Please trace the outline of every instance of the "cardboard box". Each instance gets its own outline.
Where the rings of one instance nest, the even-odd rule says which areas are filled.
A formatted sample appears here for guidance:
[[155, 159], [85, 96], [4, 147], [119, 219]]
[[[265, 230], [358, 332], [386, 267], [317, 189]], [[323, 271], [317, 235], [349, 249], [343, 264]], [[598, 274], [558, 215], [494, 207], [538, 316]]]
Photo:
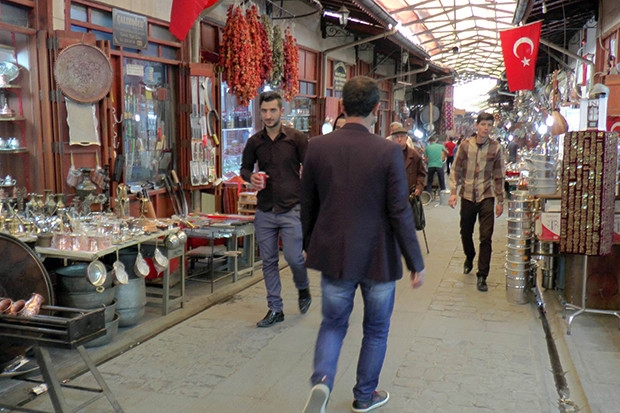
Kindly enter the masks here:
[[539, 240], [544, 241], [560, 241], [561, 223], [561, 214], [558, 212], [541, 212], [536, 222], [536, 235]]

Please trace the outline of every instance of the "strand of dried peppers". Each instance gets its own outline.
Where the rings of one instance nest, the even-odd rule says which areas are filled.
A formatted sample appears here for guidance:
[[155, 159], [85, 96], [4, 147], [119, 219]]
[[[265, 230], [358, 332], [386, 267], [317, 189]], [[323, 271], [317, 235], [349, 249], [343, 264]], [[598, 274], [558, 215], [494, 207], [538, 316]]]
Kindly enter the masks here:
[[287, 101], [290, 101], [295, 98], [299, 91], [298, 70], [299, 56], [299, 52], [296, 40], [293, 36], [290, 27], [285, 30], [284, 47], [284, 66], [283, 83], [282, 87], [284, 94], [283, 98]]
[[227, 82], [229, 88], [228, 92], [235, 95], [240, 106], [248, 106], [250, 101], [256, 97], [257, 93], [255, 66], [252, 65], [254, 52], [253, 50], [251, 28], [241, 7], [232, 5], [227, 9], [227, 20], [223, 32], [223, 40], [220, 51], [220, 61], [219, 63], [222, 68], [223, 79]]

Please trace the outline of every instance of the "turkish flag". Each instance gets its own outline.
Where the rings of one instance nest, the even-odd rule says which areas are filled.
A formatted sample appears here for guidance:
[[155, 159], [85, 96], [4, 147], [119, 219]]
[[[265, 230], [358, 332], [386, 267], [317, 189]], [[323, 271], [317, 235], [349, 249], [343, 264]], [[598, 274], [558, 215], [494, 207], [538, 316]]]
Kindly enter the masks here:
[[175, 37], [181, 41], [183, 41], [194, 23], [196, 19], [203, 10], [215, 4], [218, 0], [173, 0], [170, 15], [170, 31]]
[[512, 29], [501, 31], [500, 36], [508, 86], [511, 92], [519, 90], [531, 90], [534, 88], [535, 74], [535, 69], [539, 46], [542, 21], [534, 23]]

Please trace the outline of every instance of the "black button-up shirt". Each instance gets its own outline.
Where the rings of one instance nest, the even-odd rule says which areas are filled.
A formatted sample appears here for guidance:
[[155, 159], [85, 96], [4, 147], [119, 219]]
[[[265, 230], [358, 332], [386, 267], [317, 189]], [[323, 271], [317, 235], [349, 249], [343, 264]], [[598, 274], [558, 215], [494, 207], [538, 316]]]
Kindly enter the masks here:
[[277, 138], [273, 140], [269, 137], [264, 129], [250, 137], [247, 142], [243, 152], [241, 171], [241, 177], [249, 183], [251, 175], [255, 169], [255, 163], [258, 163], [258, 170], [266, 172], [269, 177], [266, 181], [266, 187], [257, 194], [257, 208], [262, 211], [280, 213], [287, 212], [300, 202], [301, 196], [301, 185], [300, 174], [308, 143], [307, 137], [303, 133], [283, 125]]

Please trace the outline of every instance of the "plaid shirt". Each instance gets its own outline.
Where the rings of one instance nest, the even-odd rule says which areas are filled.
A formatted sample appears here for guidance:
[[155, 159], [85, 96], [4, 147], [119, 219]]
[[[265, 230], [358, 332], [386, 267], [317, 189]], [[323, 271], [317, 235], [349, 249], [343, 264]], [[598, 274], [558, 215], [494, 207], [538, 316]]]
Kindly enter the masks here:
[[459, 196], [472, 202], [480, 202], [487, 198], [495, 197], [498, 203], [503, 203], [504, 175], [504, 164], [501, 143], [489, 138], [481, 145], [476, 144], [476, 135], [462, 141], [455, 156], [450, 175], [450, 187], [452, 195], [456, 195], [459, 187]]

